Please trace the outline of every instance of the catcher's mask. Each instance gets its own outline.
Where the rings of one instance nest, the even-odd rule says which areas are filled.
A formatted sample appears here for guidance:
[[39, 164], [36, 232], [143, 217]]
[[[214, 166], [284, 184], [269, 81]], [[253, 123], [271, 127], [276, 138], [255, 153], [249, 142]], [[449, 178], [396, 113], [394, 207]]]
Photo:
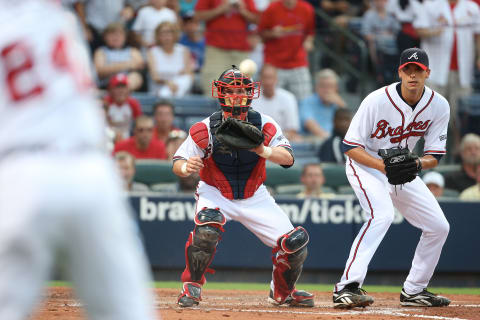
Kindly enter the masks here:
[[246, 116], [251, 104], [252, 100], [258, 98], [260, 93], [260, 82], [253, 82], [251, 78], [244, 74], [233, 64], [232, 68], [225, 71], [221, 74], [218, 80], [214, 80], [212, 84], [212, 97], [218, 98], [222, 109], [225, 113], [236, 116], [241, 115]]

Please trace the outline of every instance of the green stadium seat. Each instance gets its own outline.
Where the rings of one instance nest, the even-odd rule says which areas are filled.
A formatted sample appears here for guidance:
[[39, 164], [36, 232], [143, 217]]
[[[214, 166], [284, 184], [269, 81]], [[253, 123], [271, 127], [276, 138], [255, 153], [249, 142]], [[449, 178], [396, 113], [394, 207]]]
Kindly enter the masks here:
[[153, 184], [162, 183], [174, 183], [178, 181], [176, 175], [172, 171], [172, 162], [165, 160], [136, 160], [136, 172], [134, 180], [148, 185], [149, 186]]
[[348, 179], [347, 179], [345, 171], [345, 165], [330, 163], [323, 163], [322, 166], [326, 182], [325, 181], [325, 186], [328, 186], [334, 189], [338, 189], [340, 186], [349, 185]]
[[267, 162], [266, 169], [267, 178], [266, 179], [265, 184], [273, 188], [279, 185], [294, 184], [300, 184], [300, 179], [302, 168], [301, 166], [295, 164], [291, 167], [286, 169], [277, 164]]

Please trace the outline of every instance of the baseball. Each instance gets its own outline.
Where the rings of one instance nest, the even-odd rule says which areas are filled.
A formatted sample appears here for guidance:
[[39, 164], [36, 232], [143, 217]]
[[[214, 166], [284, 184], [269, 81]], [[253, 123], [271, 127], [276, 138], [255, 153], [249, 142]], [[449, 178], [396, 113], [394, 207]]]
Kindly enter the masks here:
[[257, 72], [257, 65], [253, 60], [249, 59], [246, 59], [242, 61], [239, 66], [239, 70], [243, 73], [251, 77]]

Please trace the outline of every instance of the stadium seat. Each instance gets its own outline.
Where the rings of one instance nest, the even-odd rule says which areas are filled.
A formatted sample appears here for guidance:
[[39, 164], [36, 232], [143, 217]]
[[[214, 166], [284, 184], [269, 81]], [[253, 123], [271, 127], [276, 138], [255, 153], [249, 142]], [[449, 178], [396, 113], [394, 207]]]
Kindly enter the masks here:
[[153, 111], [153, 106], [157, 100], [159, 100], [157, 96], [148, 93], [140, 92], [132, 92], [131, 96], [138, 100], [140, 102], [143, 113], [147, 114], [148, 115], [152, 115]]
[[[447, 173], [458, 171], [461, 170], [461, 165], [459, 164], [453, 164], [449, 165], [440, 165], [431, 170], [434, 171], [441, 173], [444, 177]], [[422, 176], [427, 172], [429, 172], [428, 168], [427, 170], [421, 171], [423, 172]]]
[[458, 198], [460, 194], [461, 193], [456, 190], [447, 188], [444, 188], [443, 194], [441, 198]]
[[153, 184], [162, 183], [173, 183], [177, 182], [177, 177], [172, 171], [172, 162], [165, 160], [136, 160], [136, 172], [134, 180], [148, 185], [149, 186]]
[[279, 185], [296, 184], [300, 183], [300, 179], [302, 167], [296, 164], [291, 167], [286, 169], [277, 164], [272, 163], [267, 161], [266, 172], [267, 170], [267, 176], [265, 184], [274, 188]]
[[331, 187], [335, 189], [339, 188], [341, 186], [349, 185], [349, 183], [345, 173], [345, 166], [340, 164], [328, 163], [323, 163], [322, 166], [324, 174], [326, 180], [325, 185]]

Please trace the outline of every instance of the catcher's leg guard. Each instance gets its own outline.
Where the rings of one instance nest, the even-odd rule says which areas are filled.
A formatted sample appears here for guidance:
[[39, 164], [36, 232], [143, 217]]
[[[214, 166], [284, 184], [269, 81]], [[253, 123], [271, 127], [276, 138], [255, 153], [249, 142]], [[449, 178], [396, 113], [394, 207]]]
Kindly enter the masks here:
[[210, 271], [208, 268], [214, 256], [218, 242], [221, 238], [221, 235], [224, 230], [223, 226], [226, 222], [225, 218], [218, 208], [214, 209], [208, 208], [204, 208], [195, 215], [194, 221], [196, 225], [194, 230], [190, 234], [185, 247], [186, 267], [181, 277], [182, 282], [195, 282], [203, 285], [206, 280], [204, 275], [206, 271]]
[[300, 276], [303, 267], [303, 263], [307, 256], [308, 252], [306, 246], [309, 240], [308, 232], [302, 227], [298, 227], [277, 239], [277, 247], [272, 250], [276, 255], [272, 258], [273, 264], [273, 277], [274, 289], [269, 298], [277, 304], [289, 303], [290, 305], [313, 306], [313, 295], [304, 291], [299, 291], [295, 289], [296, 282]]

